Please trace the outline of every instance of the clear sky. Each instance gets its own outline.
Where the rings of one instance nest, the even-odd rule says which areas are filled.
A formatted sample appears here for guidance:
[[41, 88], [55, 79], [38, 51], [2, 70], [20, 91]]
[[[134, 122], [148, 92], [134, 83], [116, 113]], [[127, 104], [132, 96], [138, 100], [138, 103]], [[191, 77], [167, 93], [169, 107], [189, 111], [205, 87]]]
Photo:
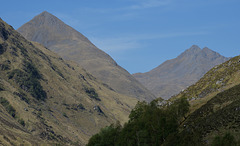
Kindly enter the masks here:
[[97, 47], [103, 50], [113, 57], [119, 64], [131, 73], [142, 72], [146, 72], [156, 67], [165, 61], [176, 57], [194, 44], [202, 48], [206, 46], [215, 51], [227, 57], [231, 57], [240, 55], [240, 0], [43, 0], [39, 1], [35, 0], [7, 0], [1, 1], [0, 16], [1, 18], [16, 29], [43, 11], [48, 11], [89, 38]]

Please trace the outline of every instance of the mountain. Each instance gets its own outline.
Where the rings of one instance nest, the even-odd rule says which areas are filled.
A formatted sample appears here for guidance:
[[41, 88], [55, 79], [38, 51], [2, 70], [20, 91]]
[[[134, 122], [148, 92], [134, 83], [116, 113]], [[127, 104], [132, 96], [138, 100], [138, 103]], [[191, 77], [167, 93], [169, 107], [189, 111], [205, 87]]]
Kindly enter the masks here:
[[145, 73], [137, 73], [132, 75], [138, 80], [146, 87], [156, 95], [154, 96], [165, 98], [163, 99], [168, 99], [172, 96], [178, 93], [187, 87], [191, 85], [197, 81], [208, 71], [213, 67], [224, 62], [228, 60], [229, 58], [224, 57], [217, 53], [211, 50], [206, 47], [202, 49], [195, 45], [194, 45], [181, 54], [177, 58], [170, 60], [166, 61], [157, 67], [150, 71]]
[[35, 42], [28, 41], [4, 21], [0, 19], [0, 112], [0, 142], [4, 145], [26, 145], [30, 144], [35, 145], [53, 145], [57, 144], [62, 145], [85, 145], [89, 137], [97, 132], [103, 127], [117, 121], [124, 122], [128, 120], [128, 116], [131, 110], [137, 102], [136, 98], [123, 95], [116, 92], [87, 72], [77, 64], [73, 62], [65, 60], [40, 44]]
[[99, 49], [95, 46], [84, 36], [80, 33], [64, 23], [56, 17], [49, 13], [45, 11], [32, 19], [32, 20], [20, 27], [18, 30], [23, 36], [29, 40], [41, 43], [42, 44], [51, 50], [57, 53], [65, 59], [74, 61], [78, 63], [89, 72], [119, 93], [138, 98], [138, 99], [150, 101], [156, 97], [151, 93], [142, 85], [130, 74], [126, 70], [121, 67], [107, 54]]

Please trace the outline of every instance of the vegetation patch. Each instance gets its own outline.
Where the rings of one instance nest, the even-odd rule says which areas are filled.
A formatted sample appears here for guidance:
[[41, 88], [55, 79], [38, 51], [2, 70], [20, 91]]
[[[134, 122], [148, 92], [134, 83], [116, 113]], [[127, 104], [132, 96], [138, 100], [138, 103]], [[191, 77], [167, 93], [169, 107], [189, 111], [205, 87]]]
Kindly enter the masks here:
[[[4, 39], [2, 40], [7, 40], [9, 36], [9, 32], [4, 28], [6, 26], [0, 26], [0, 37]], [[1, 25], [2, 25], [2, 24], [1, 23]]]
[[0, 102], [1, 104], [10, 115], [15, 118], [16, 116], [16, 111], [12, 106], [4, 97], [0, 97]]
[[10, 66], [6, 64], [0, 64], [0, 70], [3, 71], [11, 69], [10, 68]]
[[2, 55], [7, 49], [7, 45], [8, 47], [7, 43], [2, 43], [4, 44], [0, 44], [0, 55]]
[[35, 66], [31, 63], [27, 61], [24, 61], [24, 71], [28, 73], [32, 78], [38, 79], [42, 79], [42, 76], [41, 75]]
[[87, 146], [104, 145], [162, 145], [169, 137], [173, 137], [178, 131], [178, 128], [184, 116], [189, 110], [189, 102], [185, 99], [179, 99], [169, 106], [163, 107], [158, 106], [156, 101], [149, 103], [143, 102], [139, 102], [131, 112], [129, 116], [129, 121], [122, 127], [119, 123], [113, 124], [104, 128], [97, 134], [91, 137]]
[[101, 101], [101, 99], [99, 98], [97, 93], [94, 88], [85, 88], [85, 91], [89, 97], [98, 101]]
[[9, 73], [8, 78], [10, 79], [14, 79], [20, 87], [22, 89], [27, 92], [29, 92], [32, 96], [38, 100], [40, 100], [44, 101], [47, 97], [47, 95], [40, 83], [39, 80], [40, 79], [42, 78], [41, 75], [35, 67], [31, 63], [27, 62], [26, 62], [24, 66], [24, 71], [17, 69], [14, 70]]

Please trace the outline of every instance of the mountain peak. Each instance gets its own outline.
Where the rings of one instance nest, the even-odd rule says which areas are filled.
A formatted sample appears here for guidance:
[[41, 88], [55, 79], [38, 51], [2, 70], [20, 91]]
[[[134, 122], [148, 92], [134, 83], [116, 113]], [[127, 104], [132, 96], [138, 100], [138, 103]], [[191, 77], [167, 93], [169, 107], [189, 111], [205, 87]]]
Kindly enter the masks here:
[[32, 19], [32, 22], [34, 22], [34, 24], [40, 24], [44, 25], [53, 26], [58, 24], [62, 24], [63, 22], [55, 16], [52, 14], [46, 11], [43, 11], [43, 12], [36, 16]]
[[192, 45], [189, 49], [190, 50], [200, 50], [201, 48], [200, 47], [196, 45]]
[[202, 51], [200, 47], [196, 45], [191, 46], [189, 49], [185, 50], [180, 56], [177, 57], [181, 57], [192, 56], [201, 52]]
[[204, 52], [214, 52], [214, 51], [208, 48], [209, 47], [205, 47], [201, 50]]
[[46, 11], [42, 11], [44, 12], [40, 13], [40, 15], [49, 15], [50, 13]]
[[81, 34], [71, 27], [52, 14], [46, 11], [44, 11], [38, 15], [33, 18], [32, 20], [20, 27], [17, 31], [21, 33], [23, 36], [29, 40], [35, 41], [40, 43], [49, 48], [52, 44], [51, 42], [65, 39], [70, 40], [75, 40], [77, 39], [88, 42], [90, 44], [86, 37]]
[[36, 16], [35, 15], [35, 19], [37, 17], [53, 17], [57, 18], [57, 17], [50, 13], [46, 11], [43, 11], [43, 12]]

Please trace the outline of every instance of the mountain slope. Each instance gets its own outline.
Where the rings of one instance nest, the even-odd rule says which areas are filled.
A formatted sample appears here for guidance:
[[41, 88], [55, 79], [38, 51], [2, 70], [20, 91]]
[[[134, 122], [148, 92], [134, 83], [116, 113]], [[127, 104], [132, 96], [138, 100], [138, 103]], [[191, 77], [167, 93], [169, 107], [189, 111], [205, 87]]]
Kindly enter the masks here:
[[236, 56], [226, 62], [216, 66], [209, 71], [197, 82], [175, 96], [170, 99], [170, 101], [175, 99], [178, 98], [184, 97], [189, 99], [189, 100], [192, 105], [192, 111], [199, 108], [200, 107], [213, 97], [219, 93], [235, 86], [239, 84], [240, 84], [240, 71], [239, 73], [240, 67], [240, 56]]
[[141, 100], [145, 100], [149, 101], [155, 98], [154, 96], [133, 77], [125, 70], [116, 63], [110, 56], [99, 49], [95, 46], [84, 36], [80, 33], [64, 23], [60, 20], [51, 14], [45, 11], [32, 19], [32, 20], [22, 26], [18, 30], [23, 36], [29, 40], [38, 42], [42, 44], [60, 55], [64, 58], [68, 60], [72, 60], [78, 63], [88, 71], [102, 81], [107, 84], [119, 93], [135, 97]]
[[[38, 144], [47, 143], [45, 144], [59, 143], [63, 145], [72, 144], [84, 145], [92, 134], [96, 133], [103, 127], [118, 120], [121, 122], [127, 121], [128, 115], [133, 107], [137, 102], [136, 98], [131, 97], [119, 94], [114, 91], [109, 87], [98, 80], [76, 64], [72, 62], [63, 60], [63, 59], [38, 43], [28, 41], [10, 26], [0, 19], [0, 107], [1, 111], [0, 116], [1, 121], [0, 132], [0, 140], [4, 139], [8, 142], [19, 144], [29, 143], [34, 144], [34, 142]], [[10, 130], [6, 129], [10, 126]]]
[[173, 95], [178, 93], [182, 90], [199, 80], [206, 72], [216, 65], [220, 64], [228, 60], [229, 58], [224, 57], [217, 53], [207, 48], [200, 49], [198, 46], [193, 45], [193, 46], [174, 59], [167, 61], [150, 71], [145, 73], [139, 73], [132, 75], [137, 79], [151, 91], [157, 96], [166, 99], [170, 98]]

